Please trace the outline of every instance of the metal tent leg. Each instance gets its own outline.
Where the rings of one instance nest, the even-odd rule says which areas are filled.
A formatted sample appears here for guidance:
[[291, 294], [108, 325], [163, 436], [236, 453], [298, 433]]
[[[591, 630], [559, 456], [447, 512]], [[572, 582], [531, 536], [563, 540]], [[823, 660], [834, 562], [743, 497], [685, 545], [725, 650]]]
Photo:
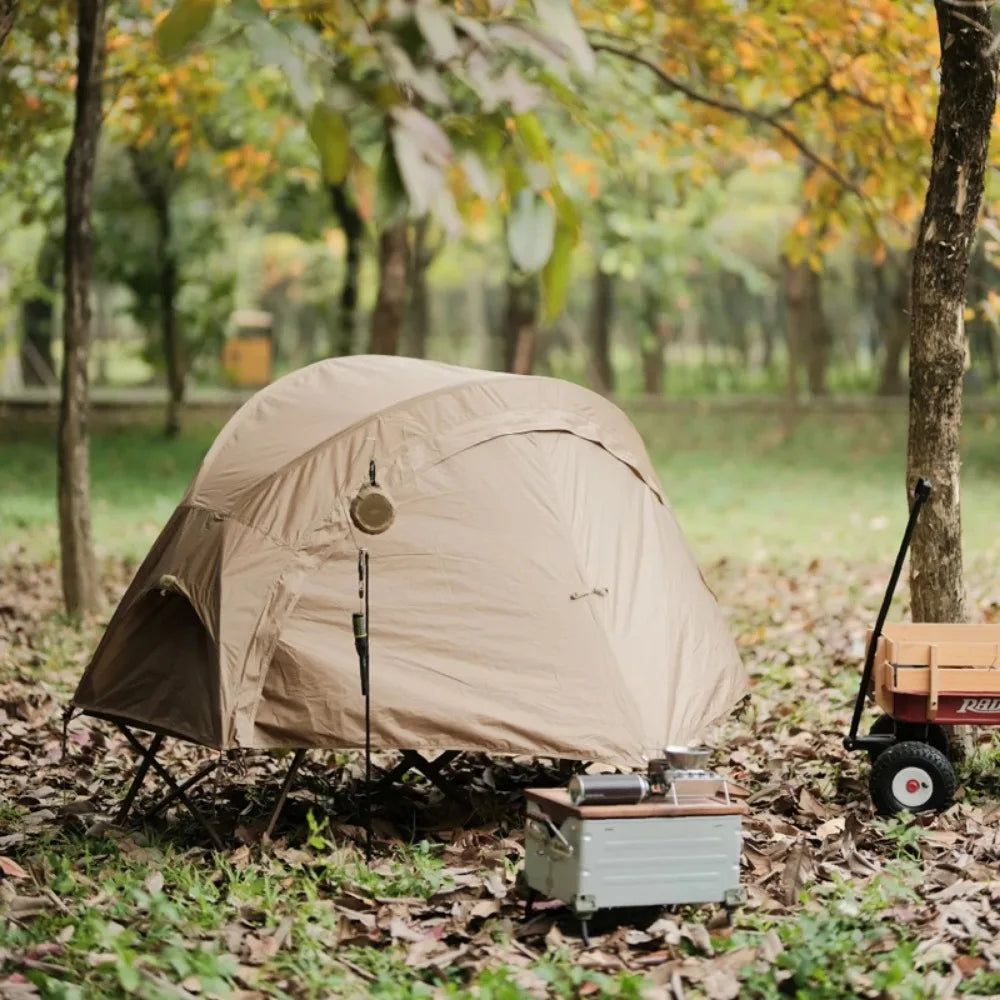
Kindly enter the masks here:
[[[195, 819], [208, 834], [214, 846], [221, 851], [225, 849], [221, 839], [213, 826], [164, 767], [156, 761], [149, 751], [153, 746], [147, 749], [122, 723], [115, 723], [135, 750], [148, 758], [150, 765], [158, 775], [184, 803]], [[154, 745], [157, 739], [162, 740], [162, 736], [156, 736], [153, 741]]]
[[143, 814], [143, 819], [151, 819], [174, 801], [180, 798], [182, 794], [203, 780], [220, 766], [220, 760], [213, 760], [202, 767], [190, 778], [179, 785], [178, 789], [170, 792]]
[[447, 751], [441, 754], [432, 761], [427, 760], [422, 754], [413, 750], [404, 750], [400, 761], [376, 785], [372, 792], [379, 792], [385, 790], [410, 770], [417, 770], [442, 791], [448, 798], [457, 798], [455, 787], [440, 774], [441, 770], [460, 755], [460, 751]]
[[294, 754], [280, 791], [279, 796], [271, 815], [263, 836], [267, 838], [271, 836], [290, 790], [295, 777], [304, 759], [306, 753], [306, 749], [297, 749]]
[[125, 823], [140, 788], [147, 774], [155, 756], [162, 745], [165, 737], [161, 734], [156, 734], [148, 749], [140, 747], [142, 751], [142, 757], [132, 782], [115, 820], [116, 824], [121, 825]]

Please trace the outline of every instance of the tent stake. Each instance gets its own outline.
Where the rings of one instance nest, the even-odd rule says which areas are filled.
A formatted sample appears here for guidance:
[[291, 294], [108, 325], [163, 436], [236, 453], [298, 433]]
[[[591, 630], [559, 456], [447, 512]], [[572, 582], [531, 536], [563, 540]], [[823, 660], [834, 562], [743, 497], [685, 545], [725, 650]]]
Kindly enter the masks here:
[[276, 803], [264, 833], [264, 838], [270, 838], [276, 824], [296, 775], [306, 754], [306, 750], [301, 748], [295, 751], [287, 773], [284, 780]]

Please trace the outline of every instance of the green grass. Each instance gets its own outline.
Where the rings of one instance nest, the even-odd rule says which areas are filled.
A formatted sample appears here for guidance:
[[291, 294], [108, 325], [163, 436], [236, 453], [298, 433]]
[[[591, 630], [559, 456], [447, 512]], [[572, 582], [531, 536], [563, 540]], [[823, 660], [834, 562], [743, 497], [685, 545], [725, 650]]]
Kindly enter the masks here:
[[[410, 968], [398, 951], [341, 942], [344, 924], [333, 902], [342, 890], [382, 897], [428, 898], [442, 886], [441, 867], [425, 844], [399, 846], [391, 863], [369, 871], [358, 853], [319, 839], [292, 862], [267, 854], [237, 863], [219, 855], [211, 866], [163, 838], [114, 836], [103, 839], [62, 833], [38, 841], [26, 862], [47, 873], [46, 885], [63, 904], [4, 932], [0, 924], [0, 946], [28, 955], [47, 955], [53, 941], [61, 944], [53, 969], [33, 969], [28, 978], [51, 1000], [140, 997], [149, 1000], [179, 996], [175, 985], [212, 997], [227, 997], [250, 977], [268, 981], [266, 995], [281, 998], [378, 997], [390, 1000], [438, 997], [517, 1000], [535, 995], [519, 986], [506, 965], [485, 971], [470, 980], [447, 968], [439, 972]], [[574, 967], [566, 952], [553, 951], [533, 964], [532, 973], [550, 985], [551, 996], [571, 1000], [585, 984], [590, 997], [640, 1000], [640, 974], [607, 975]], [[285, 944], [248, 969], [224, 945], [251, 936], [262, 943], [280, 929]]]
[[[166, 441], [157, 422], [96, 429], [91, 446], [93, 536], [98, 554], [141, 558], [170, 515], [219, 428], [200, 424], [189, 428], [175, 441]], [[34, 424], [0, 429], [0, 541], [22, 545], [32, 557], [51, 558], [58, 550], [55, 432]]]
[[[784, 433], [780, 416], [755, 413], [701, 412], [694, 408], [686, 412], [633, 414], [682, 525], [698, 556], [706, 561], [726, 557], [770, 563], [803, 563], [815, 558], [887, 561], [893, 559], [906, 517], [904, 482], [906, 443], [906, 411], [864, 414], [807, 414], [789, 436]], [[994, 560], [1000, 551], [995, 514], [1000, 498], [1000, 428], [993, 414], [968, 416], [964, 430], [962, 498], [965, 552], [971, 561]]]
[[[828, 558], [892, 560], [905, 518], [903, 475], [905, 459], [905, 414], [806, 414], [792, 435], [785, 435], [779, 415], [703, 411], [693, 408], [662, 413], [637, 412], [633, 414], [688, 538], [702, 561], [725, 557], [770, 563], [797, 562]], [[203, 424], [191, 425], [177, 441], [165, 442], [156, 423], [98, 429], [92, 441], [92, 492], [94, 536], [99, 554], [141, 558], [178, 501], [219, 428]], [[54, 432], [34, 424], [0, 430], [0, 540], [24, 546], [32, 557], [51, 557], [57, 550]], [[970, 563], [995, 561], [1000, 551], [994, 516], [1000, 502], [1000, 428], [994, 415], [969, 415], [964, 429], [963, 510], [966, 555]]]

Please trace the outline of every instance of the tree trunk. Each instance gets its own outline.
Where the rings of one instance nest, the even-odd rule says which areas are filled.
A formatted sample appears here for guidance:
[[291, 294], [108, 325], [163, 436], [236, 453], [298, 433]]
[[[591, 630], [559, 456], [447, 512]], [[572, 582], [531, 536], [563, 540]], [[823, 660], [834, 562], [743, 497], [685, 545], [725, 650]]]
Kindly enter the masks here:
[[408, 352], [411, 357], [422, 358], [426, 356], [427, 342], [430, 332], [430, 300], [427, 273], [442, 245], [428, 242], [429, 220], [425, 215], [414, 226], [412, 262], [410, 274], [409, 302], [410, 306], [407, 324], [408, 338]]
[[96, 569], [91, 540], [88, 419], [89, 395], [87, 370], [90, 332], [90, 288], [93, 250], [91, 225], [94, 175], [102, 117], [102, 87], [105, 47], [105, 0], [77, 0], [77, 63], [73, 133], [65, 164], [64, 319], [63, 330], [64, 354], [58, 447], [58, 491], [62, 586], [67, 612], [77, 614], [95, 610], [98, 604]]
[[643, 294], [643, 315], [645, 327], [640, 334], [640, 354], [643, 383], [643, 392], [648, 395], [662, 396], [665, 379], [665, 352], [666, 342], [662, 332], [660, 303], [658, 297], [647, 288]]
[[37, 264], [37, 280], [43, 291], [24, 300], [22, 307], [22, 320], [23, 328], [20, 354], [22, 382], [25, 386], [40, 386], [54, 384], [54, 363], [52, 353], [57, 273], [60, 253], [59, 239], [51, 234], [46, 236], [39, 254]]
[[773, 370], [775, 362], [775, 332], [779, 327], [779, 322], [783, 298], [779, 293], [762, 301], [761, 316], [761, 333], [762, 341], [761, 370], [770, 375]]
[[910, 254], [902, 262], [893, 262], [891, 256], [874, 268], [874, 310], [876, 322], [881, 331], [884, 348], [883, 361], [877, 391], [878, 396], [893, 396], [902, 394], [905, 386], [901, 371], [901, 360], [909, 338], [909, 280]]
[[797, 394], [797, 372], [790, 369], [804, 365], [809, 393], [814, 396], [825, 395], [827, 391], [825, 380], [829, 353], [829, 329], [822, 310], [820, 274], [812, 269], [806, 259], [793, 265], [785, 258], [784, 285], [790, 371], [789, 380], [790, 390]]
[[185, 389], [186, 367], [182, 342], [178, 331], [176, 301], [179, 283], [177, 258], [174, 250], [170, 208], [172, 181], [172, 167], [166, 157], [158, 156], [155, 150], [144, 150], [133, 147], [129, 150], [137, 180], [154, 215], [156, 239], [157, 279], [157, 294], [159, 301], [160, 323], [168, 393], [165, 427], [165, 435], [170, 439], [180, 432], [180, 421]]
[[345, 183], [329, 186], [333, 208], [345, 237], [345, 269], [339, 307], [339, 327], [330, 345], [332, 356], [347, 356], [354, 352], [357, 323], [357, 310], [361, 253], [361, 242], [364, 231], [363, 221], [357, 208], [350, 198]]
[[914, 533], [910, 569], [914, 621], [963, 621], [966, 613], [962, 565], [959, 477], [959, 448], [965, 344], [963, 317], [966, 279], [983, 191], [990, 132], [996, 101], [998, 53], [990, 52], [992, 33], [988, 3], [966, 2], [959, 9], [947, 0], [935, 0], [941, 50], [941, 84], [933, 142], [932, 168], [913, 261], [909, 425], [907, 484], [909, 494], [917, 477], [926, 476], [935, 488]]
[[178, 271], [176, 258], [172, 248], [172, 232], [168, 199], [164, 198], [157, 201], [154, 207], [156, 213], [159, 275], [158, 280], [158, 293], [160, 301], [163, 344], [168, 388], [168, 399], [165, 426], [165, 434], [169, 439], [179, 434], [185, 387], [185, 366], [182, 345], [177, 327], [176, 297], [178, 286]]
[[507, 297], [504, 328], [505, 370], [518, 374], [533, 374], [537, 344], [537, 325], [540, 296], [537, 276], [522, 276], [511, 273], [507, 282]]
[[0, 49], [2, 49], [4, 43], [14, 24], [18, 4], [18, 0], [0, 0]]
[[790, 422], [794, 423], [799, 403], [799, 371], [802, 364], [802, 340], [799, 301], [802, 296], [799, 277], [800, 269], [790, 263], [787, 257], [782, 256], [782, 312], [784, 321], [787, 357], [787, 401]]
[[611, 395], [615, 389], [615, 380], [610, 351], [614, 308], [614, 275], [602, 270], [599, 264], [595, 268], [593, 283], [593, 304], [591, 309], [589, 330], [594, 382], [598, 391]]
[[382, 232], [379, 241], [379, 285], [377, 299], [371, 320], [370, 341], [370, 354], [394, 354], [398, 352], [408, 286], [409, 252], [408, 225], [404, 220], [393, 223]]

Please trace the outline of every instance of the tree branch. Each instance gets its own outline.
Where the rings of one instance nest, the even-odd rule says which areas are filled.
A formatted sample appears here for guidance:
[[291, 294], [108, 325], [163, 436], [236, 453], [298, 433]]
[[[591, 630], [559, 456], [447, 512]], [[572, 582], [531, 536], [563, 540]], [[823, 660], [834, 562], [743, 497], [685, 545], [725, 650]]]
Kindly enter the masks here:
[[0, 0], [0, 48], [2, 48], [4, 43], [14, 24], [17, 11], [18, 0]]
[[785, 112], [767, 113], [731, 100], [718, 98], [700, 92], [668, 73], [653, 61], [640, 53], [597, 40], [591, 42], [591, 47], [596, 51], [604, 51], [644, 67], [656, 75], [662, 83], [693, 101], [771, 128], [787, 140], [811, 163], [825, 172], [842, 187], [867, 204], [868, 199], [858, 186], [847, 177], [831, 162], [817, 153], [792, 129], [780, 120], [777, 115]]
[[801, 104], [806, 102], [819, 93], [835, 93], [830, 83], [831, 77], [827, 76], [810, 86], [787, 102], [768, 114], [768, 116], [776, 119], [784, 117]]

